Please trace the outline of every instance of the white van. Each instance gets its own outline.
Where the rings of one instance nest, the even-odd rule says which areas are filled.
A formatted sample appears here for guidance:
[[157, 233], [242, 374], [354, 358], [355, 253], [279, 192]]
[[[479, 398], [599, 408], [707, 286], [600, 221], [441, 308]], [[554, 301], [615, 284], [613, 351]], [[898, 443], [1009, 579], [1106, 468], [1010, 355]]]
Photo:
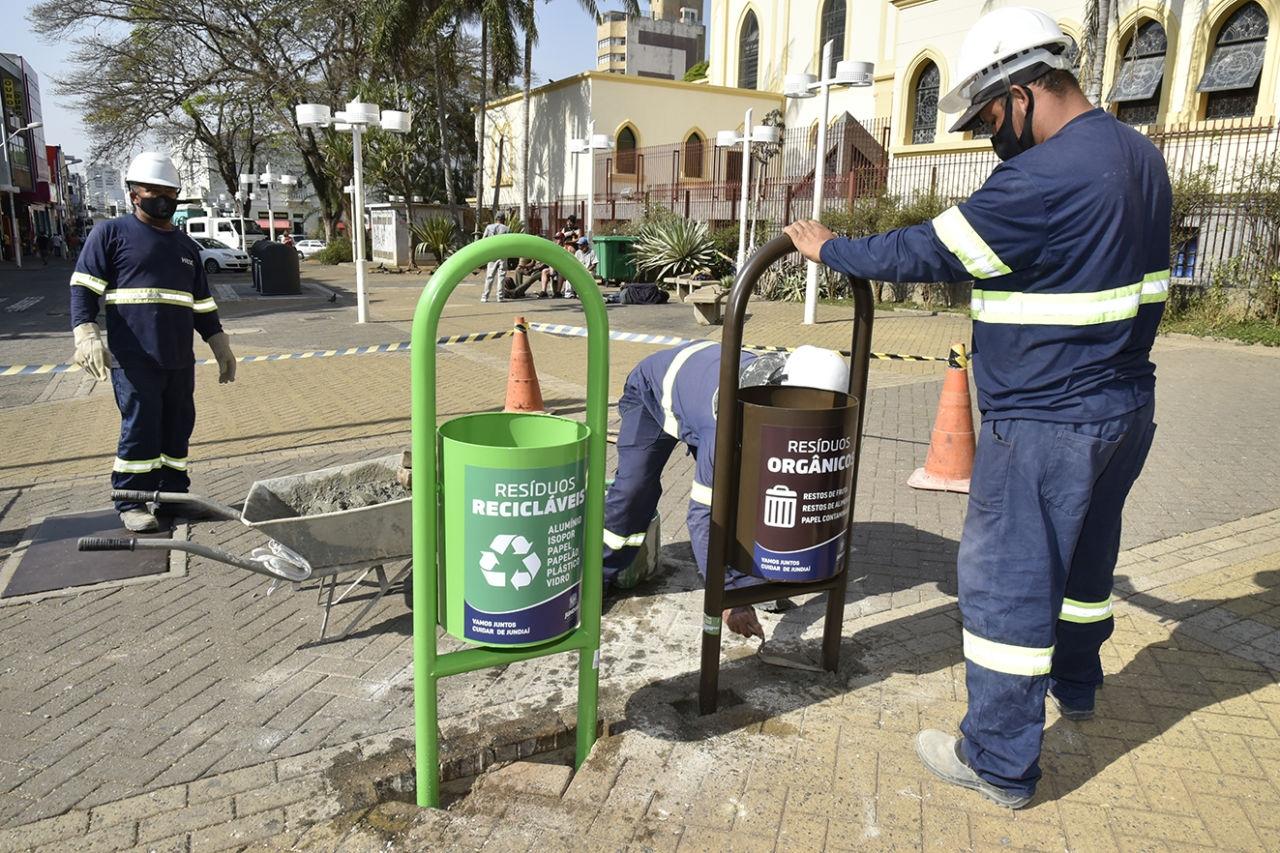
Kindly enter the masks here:
[[241, 234], [240, 230], [243, 222], [244, 232], [243, 248], [247, 248], [255, 243], [268, 238], [267, 234], [255, 220], [234, 218], [208, 217], [194, 217], [186, 220], [183, 226], [187, 233], [194, 237], [203, 237], [213, 239], [231, 248], [242, 249]]

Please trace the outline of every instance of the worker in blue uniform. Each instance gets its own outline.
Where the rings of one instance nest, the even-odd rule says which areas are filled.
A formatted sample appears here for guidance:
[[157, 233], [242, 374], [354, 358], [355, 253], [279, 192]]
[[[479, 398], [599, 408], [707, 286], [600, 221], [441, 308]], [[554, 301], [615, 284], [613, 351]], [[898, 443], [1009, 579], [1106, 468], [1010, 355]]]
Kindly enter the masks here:
[[1150, 354], [1168, 290], [1171, 193], [1165, 162], [1149, 140], [1088, 102], [1068, 68], [1068, 38], [1042, 11], [1007, 6], [983, 16], [967, 35], [958, 58], [957, 86], [940, 104], [945, 111], [962, 113], [952, 132], [987, 123], [1000, 163], [978, 192], [927, 223], [857, 240], [840, 239], [815, 222], [796, 223], [785, 229], [803, 254], [846, 274], [882, 280], [956, 282], [972, 279], [973, 371], [983, 417], [957, 566], [969, 706], [958, 738], [929, 729], [917, 736], [917, 752], [929, 769], [948, 782], [975, 789], [1000, 804], [1016, 809], [1031, 801], [1037, 782], [1047, 693], [1067, 719], [1088, 719], [1103, 677], [1098, 648], [1112, 634], [1112, 582], [1125, 497], [1143, 467], [1153, 436], [1155, 371]]
[[[662, 493], [661, 474], [674, 449], [682, 442], [695, 458], [695, 472], [690, 488], [687, 525], [699, 574], [705, 578], [709, 538], [721, 346], [713, 342], [697, 342], [652, 354], [640, 361], [627, 378], [619, 405], [621, 422], [617, 443], [618, 469], [605, 501], [603, 566], [605, 588], [626, 588], [634, 585], [633, 566]], [[805, 345], [786, 356], [776, 353], [757, 355], [744, 351], [740, 355], [740, 387], [779, 384], [847, 391], [849, 367], [835, 351]], [[751, 606], [726, 610], [723, 615], [725, 624], [738, 635], [763, 637], [763, 630]], [[728, 567], [726, 589], [755, 584], [762, 581]]]
[[[113, 489], [151, 491], [186, 492], [189, 488], [188, 443], [195, 421], [193, 332], [198, 332], [215, 354], [221, 383], [234, 381], [236, 362], [208, 286], [197, 245], [188, 235], [171, 225], [182, 181], [168, 156], [146, 151], [133, 160], [125, 173], [134, 213], [96, 225], [88, 235], [71, 278], [71, 314], [77, 364], [98, 381], [111, 380], [122, 421], [111, 481]], [[129, 500], [114, 504], [127, 530], [150, 533], [160, 526], [148, 504]], [[97, 317], [105, 304], [107, 339], [103, 340]]]

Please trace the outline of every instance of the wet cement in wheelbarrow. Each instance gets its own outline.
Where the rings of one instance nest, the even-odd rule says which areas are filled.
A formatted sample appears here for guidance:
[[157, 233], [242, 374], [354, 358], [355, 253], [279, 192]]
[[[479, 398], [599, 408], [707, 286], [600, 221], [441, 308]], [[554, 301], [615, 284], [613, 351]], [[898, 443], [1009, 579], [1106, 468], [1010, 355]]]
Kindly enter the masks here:
[[410, 491], [393, 480], [387, 481], [378, 480], [365, 482], [341, 482], [327, 481], [308, 484], [299, 488], [289, 496], [289, 503], [300, 517], [357, 509], [411, 497]]

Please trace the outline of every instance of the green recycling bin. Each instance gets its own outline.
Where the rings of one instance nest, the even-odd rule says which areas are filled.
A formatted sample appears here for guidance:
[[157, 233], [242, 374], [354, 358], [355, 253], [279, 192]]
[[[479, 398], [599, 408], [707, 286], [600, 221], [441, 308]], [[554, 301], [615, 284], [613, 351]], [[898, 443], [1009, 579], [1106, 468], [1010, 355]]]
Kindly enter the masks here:
[[442, 625], [448, 634], [469, 643], [487, 646], [529, 646], [554, 640], [578, 628], [581, 599], [589, 427], [557, 416], [501, 412], [460, 416], [439, 428], [442, 473], [443, 573], [440, 585]]
[[632, 256], [633, 247], [638, 238], [634, 236], [618, 235], [594, 236], [592, 242], [598, 261], [597, 273], [603, 280], [610, 281], [632, 282], [638, 279]]

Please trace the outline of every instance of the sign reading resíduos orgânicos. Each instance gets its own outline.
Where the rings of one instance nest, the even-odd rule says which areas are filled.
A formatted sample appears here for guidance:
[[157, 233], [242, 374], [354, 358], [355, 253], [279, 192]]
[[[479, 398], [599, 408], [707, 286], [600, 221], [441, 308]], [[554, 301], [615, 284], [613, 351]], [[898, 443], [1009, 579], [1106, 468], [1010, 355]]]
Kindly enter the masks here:
[[792, 426], [766, 425], [761, 428], [759, 490], [753, 554], [753, 573], [770, 580], [807, 581], [830, 578], [844, 567], [855, 450], [851, 439], [837, 423], [830, 426]]
[[586, 458], [552, 467], [529, 469], [492, 468], [468, 465], [466, 469], [466, 504], [470, 515], [466, 518], [463, 635], [467, 640], [494, 645], [522, 645], [552, 640], [576, 628], [579, 620], [586, 485]]

